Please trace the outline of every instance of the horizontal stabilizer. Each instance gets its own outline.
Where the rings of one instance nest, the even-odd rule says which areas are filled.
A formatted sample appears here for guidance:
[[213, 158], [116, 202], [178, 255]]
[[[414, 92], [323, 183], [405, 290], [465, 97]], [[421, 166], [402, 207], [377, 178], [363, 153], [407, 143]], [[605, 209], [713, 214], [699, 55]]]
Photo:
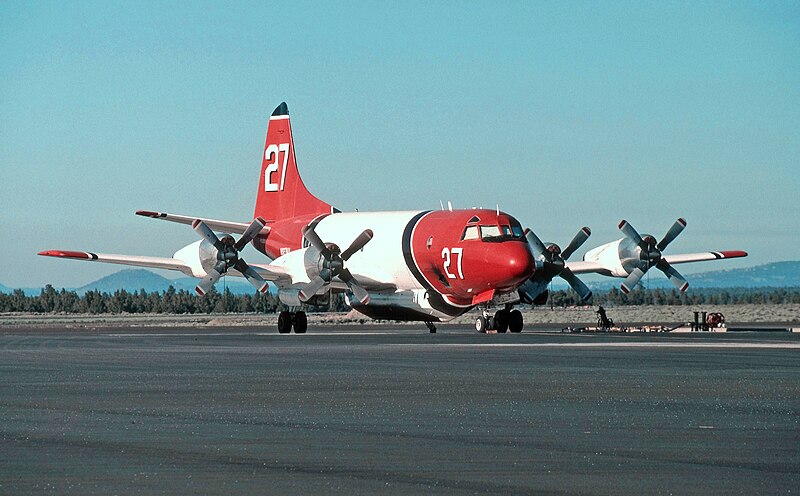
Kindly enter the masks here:
[[[244, 223], [228, 221], [209, 219], [199, 217], [189, 216], [159, 212], [139, 210], [136, 215], [169, 221], [182, 224], [191, 225], [197, 220], [201, 221], [214, 231], [220, 231], [235, 234], [242, 234], [250, 227], [251, 222]], [[264, 235], [269, 232], [269, 227], [264, 227], [259, 234]]]

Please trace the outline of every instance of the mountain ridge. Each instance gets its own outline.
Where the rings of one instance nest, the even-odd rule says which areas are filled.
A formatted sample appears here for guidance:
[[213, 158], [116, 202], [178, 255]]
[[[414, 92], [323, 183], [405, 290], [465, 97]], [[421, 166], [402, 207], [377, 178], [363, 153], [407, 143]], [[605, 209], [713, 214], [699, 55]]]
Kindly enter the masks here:
[[[709, 271], [686, 275], [691, 288], [705, 288], [709, 289], [726, 288], [800, 288], [800, 261], [780, 261], [746, 268]], [[111, 293], [121, 289], [131, 292], [144, 290], [148, 292], [165, 292], [171, 286], [178, 290], [185, 290], [192, 293], [199, 280], [191, 277], [183, 277], [176, 279], [169, 279], [146, 269], [124, 269], [78, 288], [65, 288], [81, 295], [90, 290]], [[251, 285], [242, 279], [228, 276], [216, 284], [217, 291], [222, 291], [225, 286], [234, 294], [252, 294], [255, 290]], [[673, 288], [671, 284], [658, 270], [652, 269], [644, 279], [644, 286], [652, 288]], [[621, 279], [595, 277], [599, 279], [585, 281], [588, 286], [594, 290], [607, 290], [619, 286]], [[21, 288], [28, 295], [38, 295], [42, 288]], [[563, 289], [568, 287], [563, 281], [557, 278], [553, 283], [554, 289]], [[0, 292], [8, 294], [15, 290], [0, 283]]]

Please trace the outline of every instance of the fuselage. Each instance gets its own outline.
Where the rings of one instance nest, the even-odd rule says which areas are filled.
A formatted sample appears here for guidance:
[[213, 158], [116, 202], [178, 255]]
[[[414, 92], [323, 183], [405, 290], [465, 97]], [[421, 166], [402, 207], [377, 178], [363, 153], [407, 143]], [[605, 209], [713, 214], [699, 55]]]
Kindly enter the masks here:
[[495, 210], [471, 209], [472, 210], [406, 211], [363, 213], [338, 213], [302, 219], [289, 219], [270, 224], [270, 235], [255, 246], [292, 274], [292, 286], [303, 287], [322, 270], [319, 252], [307, 244], [300, 231], [301, 226], [310, 225], [325, 243], [343, 250], [366, 228], [373, 232], [372, 240], [348, 260], [347, 267], [361, 285], [370, 291], [372, 297], [369, 305], [350, 304], [367, 315], [400, 318], [424, 320], [447, 320], [461, 314], [480, 302], [487, 301], [498, 295], [512, 293], [533, 274], [534, 262], [518, 221], [509, 215]]

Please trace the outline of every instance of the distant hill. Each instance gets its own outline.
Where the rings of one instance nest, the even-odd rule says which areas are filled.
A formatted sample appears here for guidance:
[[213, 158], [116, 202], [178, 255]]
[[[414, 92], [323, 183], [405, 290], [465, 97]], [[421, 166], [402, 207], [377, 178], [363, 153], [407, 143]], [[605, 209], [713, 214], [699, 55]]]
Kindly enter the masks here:
[[[711, 271], [692, 274], [683, 273], [692, 288], [757, 288], [761, 287], [800, 288], [800, 261], [786, 261], [760, 265], [748, 268]], [[130, 292], [144, 289], [148, 292], [165, 291], [172, 285], [176, 290], [185, 290], [193, 293], [198, 279], [187, 277], [169, 279], [145, 269], [125, 269], [74, 290], [82, 295], [89, 290], [94, 289], [111, 294], [120, 288]], [[216, 289], [221, 292], [225, 286], [234, 294], [251, 294], [255, 291], [250, 284], [238, 277], [227, 277], [217, 283]], [[607, 290], [613, 287], [619, 287], [620, 279], [588, 275], [580, 276], [592, 290]], [[651, 269], [642, 281], [647, 286], [649, 277], [649, 288], [673, 288], [671, 284], [658, 269]], [[553, 283], [554, 289], [564, 289], [568, 287], [561, 278], [556, 278]], [[35, 296], [41, 292], [41, 288], [23, 288], [25, 294]], [[0, 284], [0, 293], [11, 293], [13, 289]], [[678, 270], [684, 272], [688, 265], [677, 265]]]
[[[678, 265], [674, 267], [683, 273], [690, 285], [690, 289], [695, 288], [758, 288], [762, 287], [793, 288], [800, 288], [800, 261], [784, 261], [755, 266], [748, 268], [711, 271], [691, 274], [686, 272], [687, 265]], [[647, 272], [641, 283], [648, 287], [648, 276], [650, 288], [670, 288], [674, 287], [660, 271], [654, 268]], [[613, 287], [618, 287], [621, 279], [603, 278], [585, 282], [594, 290], [607, 290]]]
[[[121, 289], [131, 292], [144, 290], [148, 292], [165, 292], [171, 285], [177, 290], [184, 290], [194, 293], [194, 288], [200, 280], [190, 277], [186, 277], [173, 280], [169, 279], [145, 269], [126, 269], [110, 275], [74, 290], [81, 296], [92, 289], [107, 293], [112, 293]], [[256, 291], [250, 284], [238, 278], [229, 277], [218, 282], [215, 287], [220, 292], [226, 286], [233, 294], [251, 294]]]

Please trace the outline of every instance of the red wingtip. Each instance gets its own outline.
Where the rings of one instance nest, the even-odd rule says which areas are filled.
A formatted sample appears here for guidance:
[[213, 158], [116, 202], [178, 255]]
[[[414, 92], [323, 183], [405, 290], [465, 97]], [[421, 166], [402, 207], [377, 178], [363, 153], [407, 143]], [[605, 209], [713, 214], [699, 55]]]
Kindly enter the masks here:
[[724, 251], [720, 252], [723, 256], [725, 258], [733, 258], [744, 257], [748, 256], [748, 253], [744, 251], [738, 250], [732, 250], [730, 251]]
[[623, 293], [627, 294], [630, 293], [630, 290], [623, 282], [620, 286], [621, 289]]
[[156, 218], [160, 216], [160, 213], [151, 211], [142, 210], [138, 210], [137, 212], [136, 210], [136, 215], [138, 215], [152, 218]]
[[622, 229], [622, 227], [628, 222], [625, 220], [621, 220], [619, 224], [618, 225], [618, 229]]
[[55, 250], [48, 250], [37, 253], [41, 256], [79, 259], [90, 260], [97, 257], [93, 257], [91, 253], [73, 251]]

